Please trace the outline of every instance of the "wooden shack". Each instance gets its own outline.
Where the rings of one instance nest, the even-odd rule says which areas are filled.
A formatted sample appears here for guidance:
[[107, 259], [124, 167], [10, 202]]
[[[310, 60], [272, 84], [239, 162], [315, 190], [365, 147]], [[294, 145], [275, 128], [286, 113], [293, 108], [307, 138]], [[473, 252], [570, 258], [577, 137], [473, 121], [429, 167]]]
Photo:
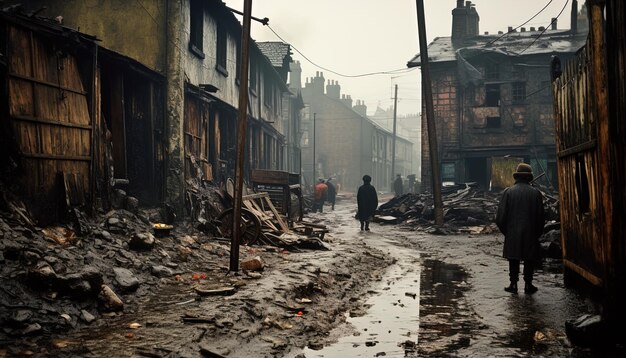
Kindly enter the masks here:
[[[2, 131], [3, 168], [12, 168], [13, 183], [20, 183], [19, 187], [26, 203], [37, 204], [30, 206], [33, 215], [42, 223], [55, 221], [60, 207], [67, 204], [66, 198], [70, 198], [76, 205], [90, 201], [94, 183], [94, 141], [99, 122], [97, 107], [98, 94], [96, 62], [97, 45], [94, 38], [43, 20], [5, 11], [0, 12], [0, 48], [2, 52], [0, 77], [3, 81], [0, 124]], [[7, 164], [10, 159], [15, 164]]]
[[590, 32], [586, 45], [572, 61], [561, 67], [559, 59], [553, 60], [552, 67], [555, 116], [563, 257], [566, 284], [573, 285], [583, 279], [597, 289], [603, 298], [603, 319], [622, 325], [626, 314], [623, 300], [626, 295], [626, 224], [623, 217], [626, 207], [626, 155], [626, 42], [626, 5], [620, 0], [597, 0], [587, 2], [590, 23]]

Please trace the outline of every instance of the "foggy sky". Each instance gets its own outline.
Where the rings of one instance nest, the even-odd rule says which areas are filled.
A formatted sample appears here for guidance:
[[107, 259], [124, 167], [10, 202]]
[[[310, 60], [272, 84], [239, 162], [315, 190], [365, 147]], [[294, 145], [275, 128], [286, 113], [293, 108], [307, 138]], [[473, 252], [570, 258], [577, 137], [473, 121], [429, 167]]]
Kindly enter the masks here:
[[[253, 16], [261, 18], [268, 17], [270, 26], [288, 43], [297, 48], [311, 60], [319, 65], [343, 74], [353, 75], [406, 68], [406, 63], [418, 52], [416, 4], [414, 0], [253, 0]], [[322, 71], [326, 80], [338, 80], [342, 94], [350, 94], [353, 100], [365, 100], [368, 107], [368, 114], [372, 114], [378, 105], [385, 109], [393, 104], [393, 85], [398, 83], [398, 115], [420, 112], [419, 68], [407, 74], [391, 75], [387, 74], [356, 78], [345, 78], [317, 68], [292, 49], [294, 60], [300, 60], [303, 69], [302, 80], [304, 85], [305, 78], [314, 76], [316, 71]], [[476, 8], [480, 16], [480, 33], [506, 31], [509, 25], [515, 27], [530, 19], [551, 0], [475, 0]], [[456, 0], [425, 0], [426, 20], [428, 42], [439, 36], [450, 36], [452, 19], [451, 11], [456, 5]], [[546, 10], [524, 27], [549, 26], [551, 17], [556, 17], [568, 0], [553, 0]], [[253, 21], [251, 37], [257, 41], [280, 41], [269, 29]], [[570, 27], [571, 0], [557, 23], [560, 29]], [[225, 0], [226, 5], [235, 9], [243, 10], [243, 0]], [[579, 8], [585, 1], [579, 0]]]

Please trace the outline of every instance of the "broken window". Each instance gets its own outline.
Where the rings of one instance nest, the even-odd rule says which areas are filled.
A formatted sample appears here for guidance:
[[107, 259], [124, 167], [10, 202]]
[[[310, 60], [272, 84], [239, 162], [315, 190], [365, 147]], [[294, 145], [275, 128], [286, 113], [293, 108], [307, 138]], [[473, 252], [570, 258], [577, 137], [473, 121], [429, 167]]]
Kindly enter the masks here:
[[486, 120], [486, 128], [500, 128], [501, 126], [501, 117], [487, 117]]
[[485, 106], [488, 107], [498, 107], [500, 104], [500, 85], [498, 84], [486, 84], [485, 89], [486, 94], [485, 99]]
[[200, 58], [204, 59], [205, 57], [203, 50], [203, 11], [202, 0], [190, 0], [190, 36], [189, 47], [190, 51]]
[[494, 80], [499, 79], [499, 64], [495, 63], [489, 63], [485, 65], [485, 79], [490, 80]]
[[513, 102], [524, 102], [526, 99], [526, 83], [524, 82], [514, 82], [512, 88], [512, 98]]
[[217, 23], [217, 35], [216, 58], [217, 63], [215, 68], [221, 73], [226, 76], [228, 76], [227, 67], [227, 34], [225, 29], [219, 21]]
[[578, 197], [578, 201], [579, 213], [582, 214], [588, 213], [590, 210], [590, 195], [588, 178], [587, 173], [586, 162], [584, 154], [578, 153], [576, 161], [576, 192]]

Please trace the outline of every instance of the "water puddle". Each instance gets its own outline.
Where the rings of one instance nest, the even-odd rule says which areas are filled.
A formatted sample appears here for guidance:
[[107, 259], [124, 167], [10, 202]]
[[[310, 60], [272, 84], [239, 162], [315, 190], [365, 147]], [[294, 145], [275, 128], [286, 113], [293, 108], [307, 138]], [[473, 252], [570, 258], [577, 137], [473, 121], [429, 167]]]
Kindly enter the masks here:
[[416, 342], [419, 322], [419, 305], [420, 271], [419, 267], [406, 268], [401, 265], [394, 265], [378, 286], [373, 288], [375, 292], [366, 302], [367, 311], [364, 316], [348, 318], [347, 322], [354, 327], [355, 331], [353, 335], [341, 337], [337, 342], [318, 351], [307, 348], [302, 351], [307, 358], [314, 357], [340, 358], [347, 357], [375, 357], [379, 356], [396, 357], [405, 357], [405, 349], [412, 350], [409, 346], [403, 346], [404, 341]]
[[451, 352], [469, 344], [468, 334], [472, 328], [470, 313], [463, 304], [461, 299], [465, 290], [467, 274], [459, 266], [451, 265], [435, 260], [426, 260], [417, 267], [413, 264], [401, 263], [392, 267], [379, 286], [375, 288], [375, 293], [367, 302], [365, 315], [358, 317], [350, 317], [347, 321], [355, 330], [354, 334], [340, 338], [337, 342], [317, 351], [307, 348], [302, 351], [307, 358], [314, 357], [336, 358], [345, 357], [402, 357], [423, 356], [432, 353]]

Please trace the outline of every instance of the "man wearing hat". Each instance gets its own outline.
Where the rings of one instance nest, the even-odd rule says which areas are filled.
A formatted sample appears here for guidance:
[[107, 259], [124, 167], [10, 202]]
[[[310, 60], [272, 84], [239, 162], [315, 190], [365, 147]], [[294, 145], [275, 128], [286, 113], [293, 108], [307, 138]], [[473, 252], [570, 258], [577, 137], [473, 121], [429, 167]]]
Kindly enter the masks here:
[[524, 292], [528, 294], [534, 294], [538, 289], [532, 283], [535, 262], [541, 260], [539, 238], [543, 234], [544, 221], [543, 198], [542, 193], [529, 184], [533, 179], [532, 169], [530, 165], [521, 162], [513, 175], [515, 181], [514, 185], [504, 190], [498, 209], [496, 217], [496, 224], [505, 237], [503, 255], [509, 262], [509, 270], [510, 284], [504, 291], [516, 294], [518, 289], [517, 285], [520, 267], [520, 261], [524, 261], [523, 275], [525, 283]]

